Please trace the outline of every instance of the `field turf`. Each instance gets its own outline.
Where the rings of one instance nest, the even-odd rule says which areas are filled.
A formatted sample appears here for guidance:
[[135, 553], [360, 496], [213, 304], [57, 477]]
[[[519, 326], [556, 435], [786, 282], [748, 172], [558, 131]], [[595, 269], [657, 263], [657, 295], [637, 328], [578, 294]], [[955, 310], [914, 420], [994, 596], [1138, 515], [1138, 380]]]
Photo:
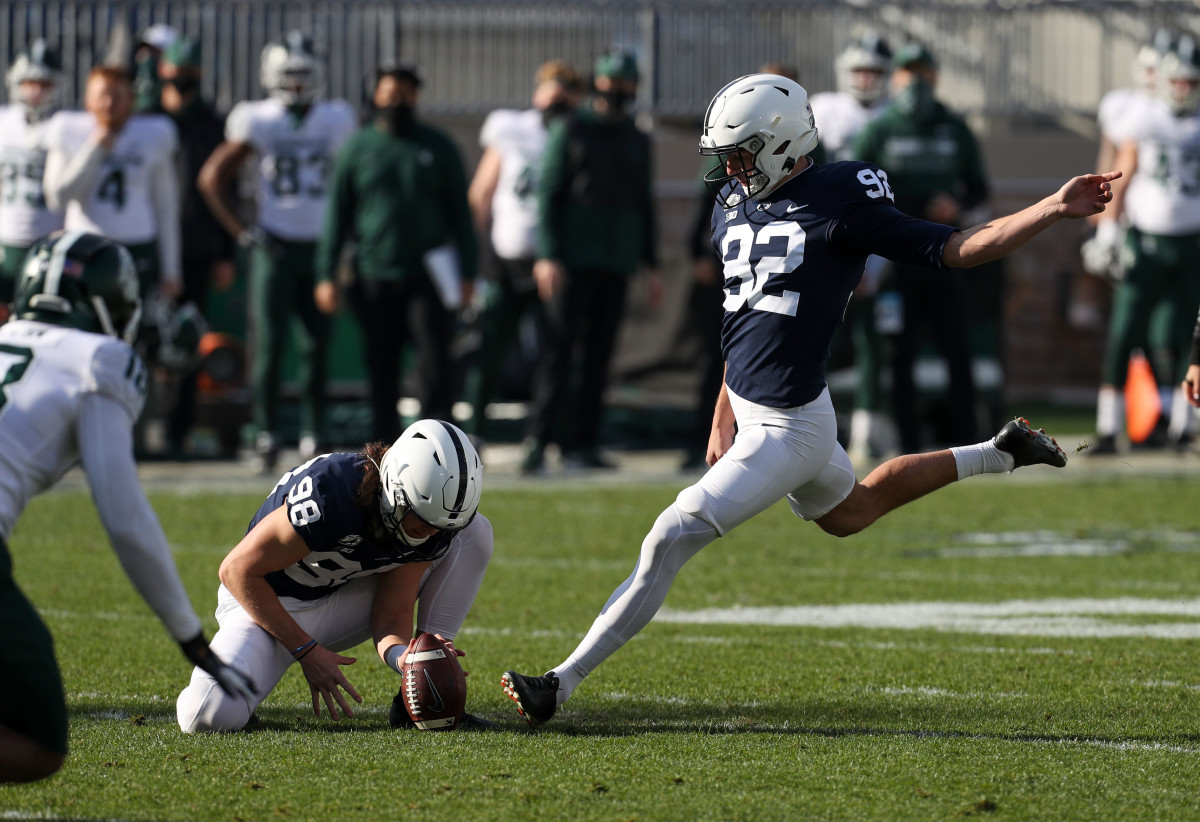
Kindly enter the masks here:
[[[1041, 468], [960, 483], [891, 515], [860, 536], [837, 541], [778, 506], [706, 549], [683, 570], [659, 618], [591, 676], [550, 724], [528, 731], [497, 684], [504, 669], [540, 674], [569, 654], [611, 591], [631, 570], [642, 535], [681, 486], [596, 487], [551, 485], [488, 489], [482, 510], [496, 526], [496, 555], [458, 645], [467, 652], [469, 710], [502, 723], [502, 732], [488, 734], [396, 732], [385, 716], [399, 679], [363, 644], [347, 674], [366, 699], [354, 718], [337, 723], [312, 717], [307, 686], [297, 667], [261, 707], [251, 731], [221, 736], [183, 736], [174, 721], [174, 699], [190, 675], [187, 663], [125, 579], [84, 492], [55, 493], [34, 501], [10, 541], [16, 577], [55, 635], [70, 706], [71, 753], [62, 772], [43, 783], [0, 788], [0, 819], [260, 820], [505, 819], [638, 820], [956, 819], [1197, 819], [1200, 807], [1200, 478], [1092, 478], [1074, 463], [1075, 482]], [[193, 602], [212, 633], [218, 563], [241, 533], [262, 495], [153, 495]]]

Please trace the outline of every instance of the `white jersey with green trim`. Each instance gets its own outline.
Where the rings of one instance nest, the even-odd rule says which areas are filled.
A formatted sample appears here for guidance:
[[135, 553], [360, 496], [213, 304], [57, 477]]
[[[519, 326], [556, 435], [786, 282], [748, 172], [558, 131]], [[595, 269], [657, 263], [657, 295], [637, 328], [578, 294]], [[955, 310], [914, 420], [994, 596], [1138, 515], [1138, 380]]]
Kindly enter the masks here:
[[[71, 197], [65, 204], [64, 228], [98, 234], [128, 245], [149, 243], [159, 239], [160, 223], [164, 214], [178, 213], [177, 202], [172, 213], [159, 199], [170, 191], [177, 200], [175, 157], [179, 142], [177, 130], [171, 119], [163, 115], [139, 114], [132, 116], [117, 136], [112, 148], [100, 162], [101, 166], [87, 190]], [[65, 158], [75, 157], [85, 147], [96, 128], [95, 118], [89, 112], [63, 111], [53, 116], [47, 124], [47, 142], [49, 151]], [[169, 189], [162, 188], [162, 181], [169, 178], [171, 182]]]
[[47, 153], [45, 122], [28, 123], [25, 108], [19, 105], [0, 106], [0, 245], [27, 247], [40, 237], [63, 227], [63, 216], [48, 209], [43, 192], [43, 178]]
[[1175, 116], [1163, 102], [1157, 102], [1142, 109], [1140, 117], [1130, 128], [1129, 138], [1137, 142], [1137, 169], [1129, 183], [1125, 199], [1125, 211], [1132, 225], [1146, 233], [1170, 236], [1200, 233], [1200, 112], [1185, 116]]
[[241, 102], [234, 106], [226, 120], [226, 140], [248, 146], [256, 153], [258, 225], [281, 239], [298, 242], [314, 242], [323, 229], [327, 181], [340, 147], [358, 127], [358, 119], [352, 107], [343, 100], [316, 101], [300, 118], [278, 99]]
[[532, 259], [536, 253], [537, 201], [541, 167], [547, 136], [542, 114], [537, 108], [523, 111], [500, 109], [489, 114], [481, 130], [480, 143], [484, 148], [494, 149], [500, 156], [501, 164], [491, 207], [492, 220], [491, 241], [496, 254], [503, 259]]
[[143, 406], [146, 381], [144, 365], [130, 345], [112, 337], [30, 320], [14, 320], [0, 327], [0, 537], [7, 538], [30, 498], [53, 485], [81, 457], [76, 425], [81, 402], [88, 394], [100, 394], [114, 400], [127, 415], [131, 428]]

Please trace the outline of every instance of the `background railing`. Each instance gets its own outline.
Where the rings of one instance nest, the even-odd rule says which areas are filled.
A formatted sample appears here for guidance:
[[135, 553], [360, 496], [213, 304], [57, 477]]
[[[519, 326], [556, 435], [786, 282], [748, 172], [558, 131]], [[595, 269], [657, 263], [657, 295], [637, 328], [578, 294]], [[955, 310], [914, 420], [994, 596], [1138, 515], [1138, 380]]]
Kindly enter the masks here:
[[293, 2], [289, 0], [220, 0], [213, 2], [82, 0], [0, 0], [0, 64], [6, 66], [32, 37], [44, 35], [63, 46], [69, 71], [65, 100], [75, 100], [85, 74], [114, 43], [114, 33], [136, 34], [152, 23], [167, 23], [202, 40], [206, 91], [224, 109], [238, 100], [258, 97], [258, 54], [266, 41], [286, 30], [297, 27], [311, 34], [328, 63], [328, 92], [361, 102], [364, 76], [381, 60], [401, 58], [419, 64], [427, 78], [422, 107], [430, 114], [479, 115], [499, 106], [525, 105], [534, 68], [547, 58], [560, 57], [585, 68], [614, 43], [637, 51], [644, 71], [640, 108], [658, 117], [695, 117], [722, 83], [771, 59], [796, 65], [804, 85], [817, 91], [834, 87], [833, 59], [862, 28], [873, 27], [895, 44], [914, 37], [929, 44], [942, 63], [942, 95], [958, 111], [987, 117], [1033, 114], [1063, 117], [1091, 114], [1105, 90], [1129, 84], [1131, 59], [1157, 26], [1168, 25], [1200, 31], [1200, 8], [1193, 2], [1033, 2], [978, 0], [875, 3], [822, 0], [724, 0], [687, 0], [516, 2], [509, 0], [440, 0], [425, 2]]

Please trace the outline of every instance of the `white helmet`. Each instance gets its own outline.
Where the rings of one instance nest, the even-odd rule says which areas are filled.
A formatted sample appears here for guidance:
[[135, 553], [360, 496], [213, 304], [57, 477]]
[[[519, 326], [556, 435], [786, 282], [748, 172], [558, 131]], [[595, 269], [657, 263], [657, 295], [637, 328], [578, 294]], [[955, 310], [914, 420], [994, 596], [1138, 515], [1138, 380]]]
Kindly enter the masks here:
[[1190, 35], [1185, 34], [1181, 36], [1163, 56], [1157, 70], [1157, 89], [1159, 95], [1176, 116], [1189, 116], [1200, 109], [1200, 44]]
[[1138, 87], [1152, 93], [1156, 91], [1157, 83], [1156, 72], [1164, 56], [1173, 46], [1176, 36], [1175, 32], [1167, 28], [1161, 28], [1156, 30], [1151, 40], [1139, 49], [1132, 64], [1133, 78]]
[[[30, 120], [37, 121], [45, 118], [57, 108], [59, 88], [61, 84], [61, 62], [56, 51], [48, 46], [44, 39], [38, 38], [31, 42], [28, 50], [19, 54], [9, 69], [7, 76], [9, 100], [24, 107]], [[41, 95], [35, 101], [22, 86], [26, 82], [50, 84], [49, 92]]]
[[[879, 101], [886, 94], [892, 66], [892, 52], [886, 41], [875, 32], [868, 31], [839, 55], [835, 62], [835, 68], [839, 90], [850, 95], [862, 105], [869, 106]], [[874, 77], [862, 77], [863, 72], [869, 72]]]
[[[474, 519], [481, 497], [483, 472], [480, 457], [463, 431], [449, 422], [425, 418], [410, 425], [386, 452], [379, 466], [381, 485], [380, 510], [384, 527], [402, 549], [410, 549], [405, 555], [407, 561], [425, 561], [438, 558], [448, 550], [452, 534], [463, 529]], [[426, 524], [441, 532], [419, 541], [407, 535], [400, 524], [410, 511]]]
[[800, 158], [813, 150], [818, 143], [818, 133], [805, 89], [793, 80], [774, 74], [755, 74], [739, 78], [722, 88], [710, 103], [704, 117], [703, 130], [699, 145], [701, 154], [720, 158], [743, 149], [753, 156], [753, 168], [729, 175], [722, 164], [705, 175], [704, 181], [723, 207], [732, 208], [748, 198], [760, 198], [770, 194], [795, 167]]
[[300, 32], [295, 30], [287, 33], [281, 40], [268, 43], [261, 53], [260, 80], [263, 87], [269, 94], [289, 106], [310, 104], [320, 95], [323, 83], [322, 67], [314, 52], [311, 41]]

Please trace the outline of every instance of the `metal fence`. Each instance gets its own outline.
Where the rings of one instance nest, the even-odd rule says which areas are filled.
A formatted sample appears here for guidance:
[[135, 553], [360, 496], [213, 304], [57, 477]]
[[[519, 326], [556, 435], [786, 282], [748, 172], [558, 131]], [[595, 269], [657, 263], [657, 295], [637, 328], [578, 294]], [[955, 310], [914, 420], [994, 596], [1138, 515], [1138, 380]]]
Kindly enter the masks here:
[[1200, 31], [1200, 8], [1193, 2], [1032, 2], [981, 0], [882, 3], [782, 0], [644, 0], [640, 2], [513, 2], [509, 0], [427, 0], [423, 2], [294, 2], [287, 0], [139, 0], [0, 0], [0, 63], [6, 67], [32, 37], [45, 36], [62, 47], [67, 63], [66, 102], [76, 101], [89, 67], [115, 53], [127, 59], [135, 36], [152, 23], [166, 23], [201, 41], [205, 68], [204, 90], [224, 109], [239, 100], [259, 97], [258, 55], [266, 41], [293, 27], [311, 34], [328, 63], [328, 93], [361, 102], [365, 78], [380, 61], [399, 58], [419, 64], [427, 80], [421, 107], [430, 114], [479, 115], [497, 107], [526, 105], [534, 70], [543, 60], [558, 56], [586, 69], [601, 52], [616, 44], [637, 51], [644, 75], [639, 107], [659, 117], [695, 117], [722, 83], [772, 60], [796, 65], [803, 84], [815, 91], [834, 87], [833, 59], [860, 30], [873, 27], [896, 44], [914, 37], [928, 44], [942, 62], [941, 96], [961, 112], [987, 116], [1091, 114], [1104, 91], [1129, 83], [1132, 58], [1154, 29], [1163, 25]]

